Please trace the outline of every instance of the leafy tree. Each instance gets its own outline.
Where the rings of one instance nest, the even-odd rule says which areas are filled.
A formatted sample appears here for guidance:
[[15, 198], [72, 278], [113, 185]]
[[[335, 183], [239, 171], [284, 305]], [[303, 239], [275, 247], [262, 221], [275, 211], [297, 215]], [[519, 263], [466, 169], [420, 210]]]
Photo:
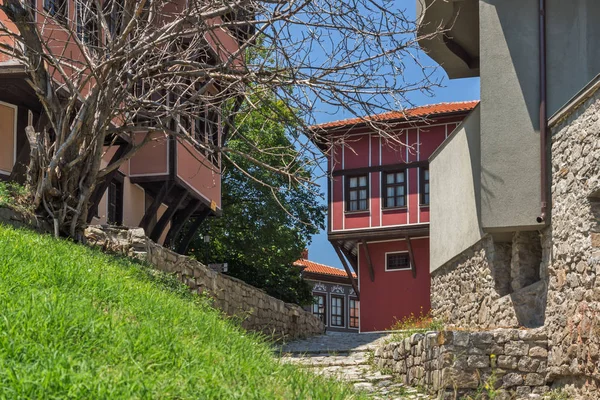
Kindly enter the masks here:
[[[263, 100], [259, 109], [253, 109], [248, 106], [241, 110], [236, 134], [231, 138], [228, 145], [236, 150], [224, 163], [222, 186], [223, 217], [210, 219], [191, 246], [191, 252], [200, 260], [206, 262], [228, 262], [229, 274], [252, 285], [263, 289], [269, 294], [288, 302], [307, 304], [312, 301], [310, 286], [301, 278], [299, 269], [291, 265], [310, 241], [311, 237], [324, 227], [325, 206], [319, 204], [318, 193], [312, 182], [315, 165], [305, 158], [300, 157], [293, 141], [296, 116], [285, 103], [272, 97], [268, 102]], [[278, 171], [284, 167], [292, 170], [305, 184], [290, 180]], [[210, 241], [207, 245], [203, 239], [204, 234], [210, 235]], [[264, 168], [260, 163], [273, 168]]]

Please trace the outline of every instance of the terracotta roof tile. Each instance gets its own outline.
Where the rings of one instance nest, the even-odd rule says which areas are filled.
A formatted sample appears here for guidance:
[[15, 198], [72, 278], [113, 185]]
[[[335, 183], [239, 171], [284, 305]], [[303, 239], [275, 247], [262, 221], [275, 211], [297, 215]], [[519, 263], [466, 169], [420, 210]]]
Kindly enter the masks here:
[[336, 128], [355, 125], [364, 123], [370, 120], [379, 122], [383, 122], [395, 120], [407, 120], [415, 118], [430, 118], [441, 115], [459, 112], [467, 112], [473, 110], [480, 101], [466, 101], [464, 102], [455, 102], [441, 103], [421, 106], [401, 111], [394, 111], [361, 118], [353, 118], [325, 123], [313, 126], [312, 129], [325, 129]]
[[[347, 273], [343, 270], [322, 264], [313, 262], [305, 259], [300, 259], [295, 262], [293, 266], [304, 267], [303, 271], [318, 274], [333, 276], [347, 277]], [[356, 274], [352, 273], [353, 277], [356, 278]]]

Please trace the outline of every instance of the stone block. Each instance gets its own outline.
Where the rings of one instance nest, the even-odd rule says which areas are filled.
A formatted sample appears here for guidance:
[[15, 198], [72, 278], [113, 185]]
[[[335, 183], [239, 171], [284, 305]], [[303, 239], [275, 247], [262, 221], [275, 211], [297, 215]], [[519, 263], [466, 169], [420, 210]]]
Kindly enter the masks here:
[[502, 355], [497, 357], [497, 364], [499, 368], [512, 370], [517, 369], [518, 363], [518, 357], [514, 356], [510, 356]]
[[470, 336], [469, 332], [458, 331], [454, 331], [454, 343], [456, 346], [467, 347], [469, 344]]
[[524, 381], [526, 385], [533, 386], [540, 386], [545, 385], [545, 378], [543, 375], [536, 373], [528, 373], [525, 377]]
[[471, 333], [471, 343], [476, 346], [484, 345], [488, 345], [491, 344], [494, 338], [492, 333], [490, 332], [480, 331], [482, 332], [475, 332]]
[[524, 356], [519, 360], [518, 365], [518, 369], [519, 371], [528, 372], [537, 372], [538, 369], [540, 364], [540, 360], [526, 356]]
[[529, 350], [529, 356], [534, 357], [548, 358], [548, 353], [547, 349], [544, 348], [539, 346], [534, 346], [536, 347], [531, 347]]
[[505, 375], [504, 375], [502, 379], [503, 385], [505, 387], [509, 387], [520, 386], [523, 384], [524, 380], [521, 374], [517, 373], [509, 373]]
[[467, 364], [469, 368], [486, 368], [490, 366], [490, 360], [488, 356], [486, 355], [470, 355], [467, 359]]
[[524, 356], [528, 354], [529, 348], [529, 344], [519, 341], [512, 341], [514, 342], [509, 342], [505, 344], [504, 351], [506, 355], [513, 356]]

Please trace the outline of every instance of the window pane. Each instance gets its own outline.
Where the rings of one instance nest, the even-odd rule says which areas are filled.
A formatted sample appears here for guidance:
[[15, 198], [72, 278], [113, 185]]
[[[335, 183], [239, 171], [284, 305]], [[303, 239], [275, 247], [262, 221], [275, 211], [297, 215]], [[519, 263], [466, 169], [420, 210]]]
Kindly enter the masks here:
[[387, 255], [387, 270], [402, 269], [410, 269], [410, 259], [408, 253], [395, 253]]
[[363, 189], [364, 190], [360, 190], [359, 194], [359, 198], [362, 200], [367, 198], [367, 190]]
[[396, 176], [396, 182], [399, 183], [403, 183], [404, 181], [404, 174], [402, 171], [401, 173], [397, 173]]
[[390, 184], [394, 183], [394, 174], [386, 174], [386, 181], [389, 185]]
[[351, 188], [353, 188], [357, 186], [357, 178], [355, 177], [351, 178], [350, 177], [350, 181], [349, 184]]
[[367, 178], [366, 176], [363, 176], [359, 177], [359, 186], [367, 186]]
[[398, 207], [402, 207], [405, 206], [405, 198], [403, 197], [398, 197], [397, 200], [397, 205]]
[[366, 210], [368, 209], [367, 205], [367, 201], [365, 200], [360, 200], [359, 205], [359, 209], [362, 210]]
[[386, 191], [387, 191], [387, 196], [394, 196], [394, 187], [388, 187]]
[[403, 196], [404, 194], [404, 186], [397, 186], [396, 189], [396, 195], [399, 196]]
[[425, 204], [429, 204], [429, 194], [425, 194], [424, 198], [424, 202]]
[[424, 189], [425, 193], [429, 193], [429, 183], [427, 183], [424, 185]]
[[357, 209], [358, 204], [357, 201], [351, 201], [350, 204], [350, 208], [349, 206], [350, 211], [356, 211]]
[[354, 190], [349, 192], [349, 197], [351, 201], [353, 200], [357, 200], [357, 191]]
[[395, 198], [393, 197], [388, 197], [387, 200], [387, 207], [395, 207]]
[[424, 171], [424, 176], [425, 180], [429, 180], [429, 171], [428, 169]]

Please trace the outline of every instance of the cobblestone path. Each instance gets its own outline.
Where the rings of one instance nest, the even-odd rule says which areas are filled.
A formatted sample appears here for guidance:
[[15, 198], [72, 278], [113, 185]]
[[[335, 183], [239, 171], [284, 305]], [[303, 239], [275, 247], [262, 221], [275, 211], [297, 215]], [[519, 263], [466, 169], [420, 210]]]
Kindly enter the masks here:
[[308, 368], [316, 373], [352, 383], [357, 390], [368, 392], [373, 400], [404, 399], [427, 399], [430, 397], [420, 393], [415, 389], [395, 381], [391, 375], [383, 374], [372, 367], [370, 363], [371, 354], [377, 346], [380, 341], [385, 340], [385, 334], [367, 333], [362, 334], [330, 332], [326, 334], [304, 340], [295, 341], [282, 346], [282, 361], [297, 364]]

